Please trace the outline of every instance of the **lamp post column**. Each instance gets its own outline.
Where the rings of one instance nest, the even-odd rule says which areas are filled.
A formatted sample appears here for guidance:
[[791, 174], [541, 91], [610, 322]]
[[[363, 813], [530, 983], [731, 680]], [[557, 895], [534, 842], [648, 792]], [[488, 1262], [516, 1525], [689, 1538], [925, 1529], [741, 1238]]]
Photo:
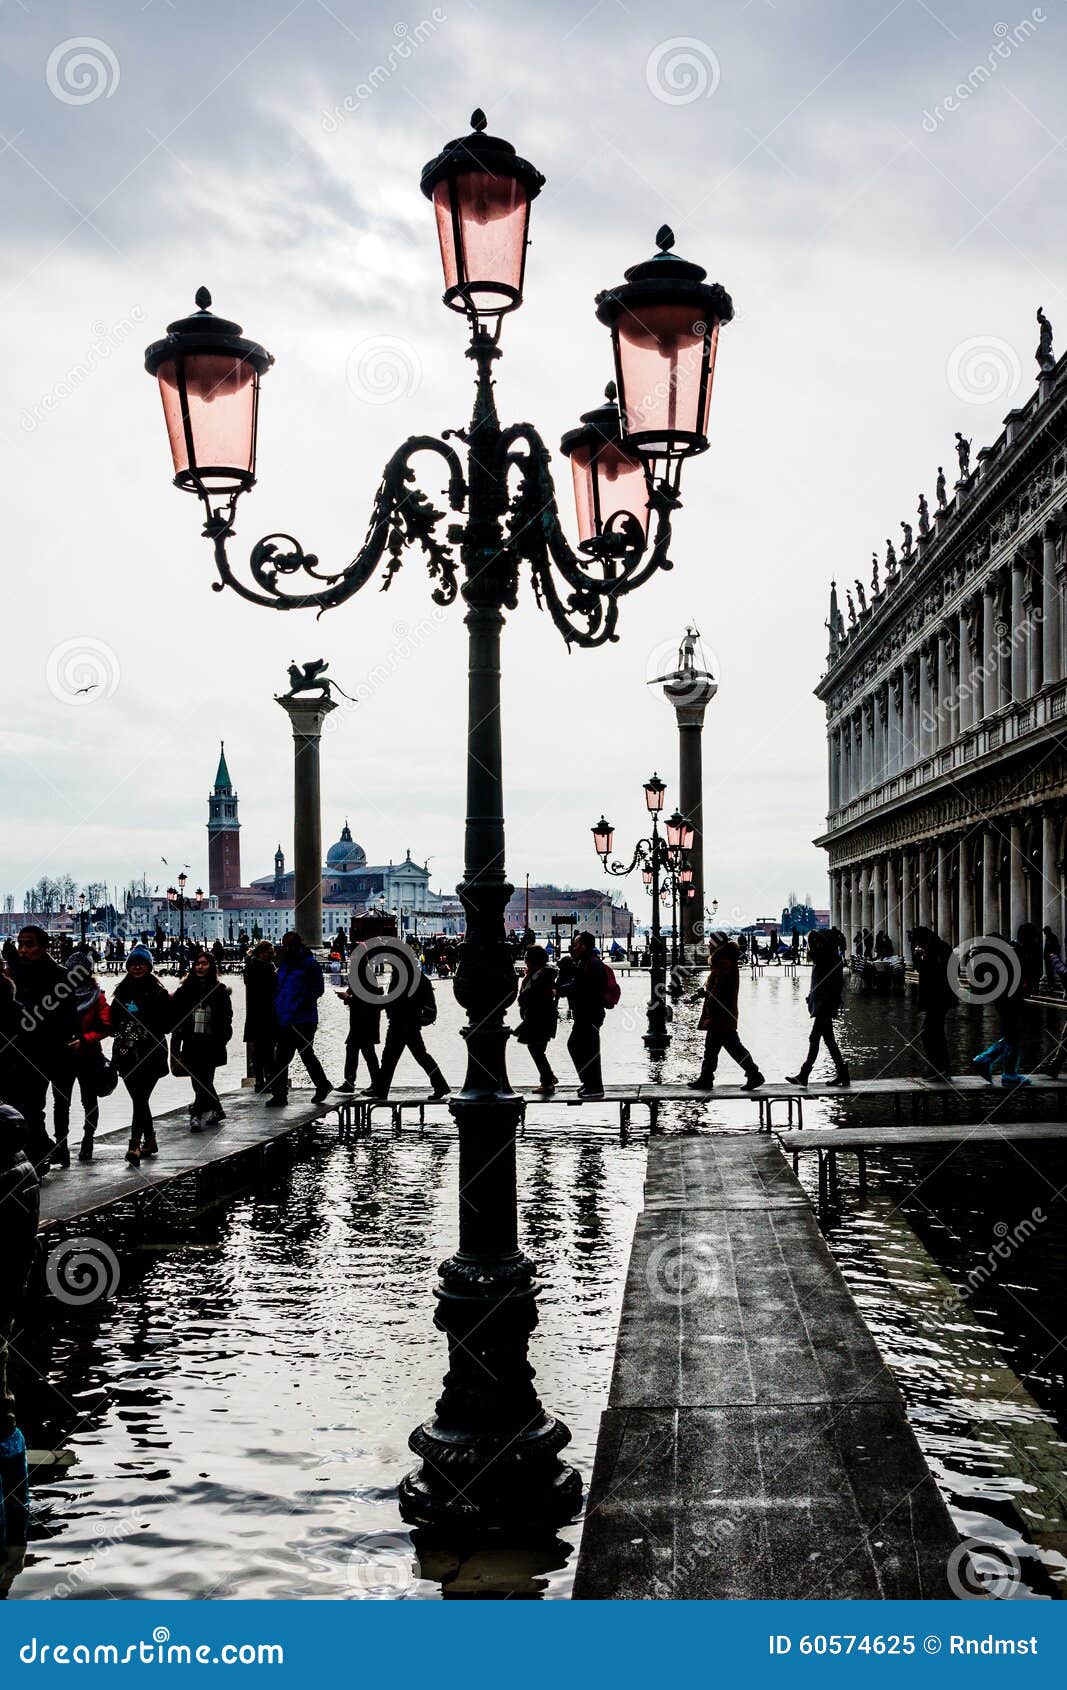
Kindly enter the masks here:
[[652, 895], [650, 996], [647, 1013], [647, 1030], [643, 1037], [644, 1044], [652, 1056], [663, 1056], [670, 1045], [670, 1036], [667, 1030], [666, 971], [660, 919], [660, 871], [663, 864], [663, 850], [659, 832], [657, 815], [653, 811], [651, 838]]
[[694, 838], [689, 860], [693, 873], [694, 897], [682, 899], [681, 961], [684, 965], [699, 962], [704, 956], [704, 844], [702, 826], [702, 734], [706, 707], [717, 692], [717, 683], [709, 672], [696, 669], [688, 634], [682, 649], [679, 669], [662, 680], [664, 695], [675, 711], [679, 740], [679, 810], [693, 828]]
[[329, 698], [275, 696], [276, 700], [285, 711], [291, 723], [294, 747], [294, 927], [312, 949], [322, 945], [322, 861], [320, 770], [320, 743], [323, 723], [328, 713], [338, 706]]

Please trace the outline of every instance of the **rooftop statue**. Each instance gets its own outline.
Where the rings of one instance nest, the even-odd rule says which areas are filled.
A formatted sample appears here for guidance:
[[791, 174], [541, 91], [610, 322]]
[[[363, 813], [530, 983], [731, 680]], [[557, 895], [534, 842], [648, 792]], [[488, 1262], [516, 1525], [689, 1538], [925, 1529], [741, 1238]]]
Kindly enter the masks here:
[[867, 604], [865, 590], [861, 582], [857, 579], [854, 584], [856, 588], [856, 593], [859, 604], [861, 617], [867, 610]]
[[920, 492], [918, 499], [919, 534], [922, 538], [930, 533], [930, 525], [928, 504], [925, 494]]
[[902, 551], [902, 555], [905, 559], [910, 556], [913, 548], [913, 532], [912, 525], [906, 521], [902, 520], [900, 524], [903, 532]]
[[971, 442], [965, 439], [960, 432], [956, 430], [955, 437], [960, 475], [960, 479], [966, 479], [970, 472], [970, 456]]
[[1036, 315], [1039, 326], [1039, 343], [1035, 353], [1035, 357], [1042, 375], [1046, 375], [1052, 372], [1056, 362], [1052, 343], [1053, 331], [1051, 323], [1039, 305]]
[[936, 489], [936, 493], [938, 508], [943, 510], [947, 506], [945, 473], [942, 466], [938, 466], [938, 473]]
[[854, 626], [857, 622], [857, 615], [852, 595], [847, 589], [846, 592], [846, 598], [848, 606], [850, 624]]

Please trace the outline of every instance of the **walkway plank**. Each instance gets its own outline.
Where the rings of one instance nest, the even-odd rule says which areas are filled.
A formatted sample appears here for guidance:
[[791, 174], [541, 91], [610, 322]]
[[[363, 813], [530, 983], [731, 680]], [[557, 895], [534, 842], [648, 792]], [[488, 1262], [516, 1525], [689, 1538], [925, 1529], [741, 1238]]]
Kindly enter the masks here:
[[873, 1125], [860, 1127], [776, 1130], [775, 1136], [783, 1151], [790, 1154], [806, 1151], [828, 1150], [857, 1151], [890, 1148], [955, 1148], [972, 1142], [985, 1144], [1022, 1141], [1067, 1145], [1067, 1122], [1004, 1122], [993, 1120], [972, 1125], [949, 1124], [914, 1126]]
[[626, 1285], [608, 1409], [603, 1414], [575, 1588], [576, 1598], [758, 1599], [947, 1597], [946, 1564], [958, 1538], [906, 1419], [902, 1399], [822, 1238], [806, 1197], [775, 1144], [764, 1137], [654, 1139], [650, 1144], [645, 1206], [638, 1220]]

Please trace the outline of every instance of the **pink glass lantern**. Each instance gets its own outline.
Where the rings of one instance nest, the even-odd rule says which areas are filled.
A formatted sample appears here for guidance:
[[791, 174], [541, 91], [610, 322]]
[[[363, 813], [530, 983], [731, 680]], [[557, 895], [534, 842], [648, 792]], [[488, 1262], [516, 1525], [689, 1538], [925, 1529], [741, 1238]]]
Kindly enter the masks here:
[[644, 784], [647, 808], [650, 813], [657, 814], [662, 811], [666, 787], [655, 772]]
[[444, 302], [455, 310], [478, 316], [497, 316], [516, 308], [522, 300], [530, 205], [544, 183], [544, 177], [505, 140], [485, 134], [486, 115], [478, 109], [472, 115], [472, 134], [449, 142], [439, 156], [425, 166], [421, 180], [422, 191], [434, 203], [445, 283]]
[[145, 368], [158, 379], [172, 454], [176, 485], [204, 496], [238, 494], [254, 485], [260, 376], [271, 366], [273, 358], [258, 344], [243, 338], [239, 324], [215, 316], [209, 309], [212, 296], [202, 287], [196, 294], [198, 313], [170, 324], [165, 338], [146, 349]]
[[648, 472], [643, 458], [623, 440], [615, 384], [610, 382], [605, 391], [606, 403], [581, 416], [581, 425], [562, 436], [561, 451], [570, 458], [578, 523], [580, 549], [592, 555], [611, 555], [623, 550], [642, 550], [646, 541], [649, 518]]
[[733, 309], [729, 295], [719, 284], [706, 284], [706, 270], [673, 254], [674, 234], [666, 225], [657, 234], [658, 255], [627, 270], [624, 283], [597, 296], [597, 316], [611, 328], [624, 433], [628, 444], [650, 459], [679, 460], [707, 449], [707, 429], [719, 325], [732, 319]]
[[592, 829], [595, 850], [604, 861], [612, 850], [613, 842], [613, 826], [602, 816]]

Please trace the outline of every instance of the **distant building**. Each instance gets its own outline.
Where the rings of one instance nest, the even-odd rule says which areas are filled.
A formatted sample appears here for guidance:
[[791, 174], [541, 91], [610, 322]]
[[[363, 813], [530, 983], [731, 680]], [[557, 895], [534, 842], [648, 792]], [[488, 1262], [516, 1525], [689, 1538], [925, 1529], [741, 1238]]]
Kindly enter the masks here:
[[814, 909], [809, 893], [803, 902], [797, 900], [795, 894], [790, 893], [787, 905], [783, 907], [780, 925], [781, 933], [788, 935], [795, 929], [802, 935], [817, 929], [827, 929], [830, 925], [830, 909], [820, 910]]
[[222, 896], [238, 888], [241, 883], [240, 856], [240, 824], [238, 818], [238, 798], [231, 781], [225, 757], [224, 742], [220, 742], [220, 754], [213, 792], [209, 795], [208, 840], [208, 886], [210, 894]]
[[[529, 888], [529, 926], [539, 939], [553, 936], [553, 916], [575, 914], [579, 917], [573, 931], [590, 931], [599, 943], [609, 944], [615, 939], [625, 941], [633, 932], [633, 916], [625, 904], [616, 904], [602, 891], [594, 889], [577, 890], [547, 885]], [[521, 932], [526, 924], [526, 890], [521, 888], [514, 893], [505, 910], [505, 926], [507, 930]]]

